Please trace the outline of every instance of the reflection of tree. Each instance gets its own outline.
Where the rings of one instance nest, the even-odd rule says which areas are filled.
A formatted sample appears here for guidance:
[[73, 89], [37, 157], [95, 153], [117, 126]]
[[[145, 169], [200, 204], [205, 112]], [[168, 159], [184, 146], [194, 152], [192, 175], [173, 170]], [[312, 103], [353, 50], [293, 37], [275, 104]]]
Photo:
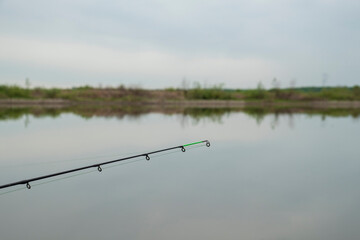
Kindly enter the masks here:
[[28, 111], [25, 109], [24, 108], [20, 109], [4, 108], [0, 108], [0, 121], [11, 120], [16, 120], [22, 118], [22, 116], [26, 114]]
[[222, 121], [223, 117], [228, 115], [230, 115], [228, 114], [235, 110], [232, 110], [228, 108], [187, 108], [183, 111], [182, 115], [184, 119], [189, 118], [192, 120], [192, 125], [197, 125], [202, 121], [208, 121], [220, 124], [224, 123]]
[[280, 114], [276, 113], [274, 115], [273, 113], [273, 118], [270, 124], [271, 128], [274, 129], [279, 125], [279, 115]]
[[24, 123], [25, 128], [27, 128], [30, 123], [29, 115], [27, 114], [25, 114], [25, 118]]
[[20, 119], [25, 116], [25, 125], [28, 126], [29, 115], [36, 118], [49, 117], [56, 118], [65, 113], [71, 113], [79, 116], [85, 119], [89, 119], [95, 117], [116, 118], [120, 120], [126, 117], [127, 119], [136, 120], [150, 113], [159, 113], [167, 115], [175, 114], [180, 115], [180, 122], [183, 127], [190, 124], [195, 125], [204, 122], [211, 122], [219, 124], [223, 124], [223, 118], [234, 112], [243, 112], [255, 120], [258, 125], [262, 123], [266, 116], [275, 116], [271, 122], [272, 128], [276, 128], [279, 123], [279, 116], [284, 115], [289, 116], [289, 127], [295, 127], [294, 114], [305, 114], [309, 116], [319, 116], [325, 121], [327, 117], [352, 117], [354, 120], [360, 118], [360, 109], [352, 108], [353, 109], [339, 108], [325, 108], [321, 109], [307, 108], [274, 107], [268, 106], [237, 108], [195, 108], [173, 107], [138, 105], [127, 105], [123, 106], [113, 105], [80, 105], [78, 106], [54, 107], [43, 107], [39, 106], [33, 107], [0, 107], [0, 121]]
[[262, 121], [263, 121], [267, 113], [264, 108], [260, 108], [253, 107], [249, 108], [246, 108], [244, 111], [248, 116], [253, 117], [258, 125], [261, 125]]
[[294, 129], [295, 127], [294, 115], [291, 113], [289, 115], [289, 123], [288, 121], [289, 128]]
[[259, 126], [263, 121], [266, 116], [274, 116], [270, 123], [271, 126], [274, 130], [279, 124], [279, 115], [285, 115], [289, 117], [289, 127], [294, 129], [295, 123], [294, 118], [294, 114], [305, 114], [309, 116], [320, 116], [323, 122], [329, 117], [351, 117], [354, 119], [360, 119], [360, 109], [354, 108], [323, 108], [319, 109], [315, 108], [289, 107], [247, 107], [241, 110], [251, 117], [254, 118]]

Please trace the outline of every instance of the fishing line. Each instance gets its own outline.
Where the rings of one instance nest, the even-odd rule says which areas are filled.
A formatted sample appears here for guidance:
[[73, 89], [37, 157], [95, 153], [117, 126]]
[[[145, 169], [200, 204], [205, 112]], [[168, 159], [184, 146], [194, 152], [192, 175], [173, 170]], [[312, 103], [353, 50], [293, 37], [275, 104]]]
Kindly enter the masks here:
[[[122, 163], [116, 164], [109, 166], [103, 167], [103, 169], [110, 169], [118, 166], [123, 165], [134, 163], [141, 161], [143, 161], [143, 159], [139, 159], [137, 160], [136, 160], [129, 162]], [[166, 153], [159, 154], [154, 156], [152, 156], [152, 159], [156, 158], [160, 158], [160, 157], [173, 154], [178, 153], [178, 150], [173, 150], [173, 151]], [[205, 145], [195, 146], [185, 147], [186, 150], [190, 150], [200, 148], [207, 146], [204, 144]]]
[[[177, 153], [179, 152], [175, 150], [173, 152], [161, 153], [163, 154], [156, 155], [151, 158], [155, 158], [163, 156], [172, 154]], [[193, 149], [205, 147], [207, 145], [200, 145], [198, 146], [194, 146], [184, 147], [186, 151], [187, 150], [191, 150]]]
[[[74, 177], [91, 173], [99, 171], [97, 169], [93, 169], [93, 170], [87, 172], [83, 172], [69, 176], [55, 179], [48, 181], [36, 184], [33, 184], [33, 186], [37, 186], [57, 181]], [[135, 160], [130, 160], [127, 162], [106, 166], [101, 169], [109, 169], [117, 167], [123, 165], [132, 164], [137, 162], [144, 161], [144, 159], [140, 159], [142, 158]], [[178, 150], [171, 150], [170, 152], [166, 153], [159, 154], [154, 156], [152, 156], [152, 159], [156, 158], [160, 158], [160, 157], [173, 154], [178, 153]], [[191, 150], [193, 149], [205, 147], [207, 145], [203, 144], [205, 145], [194, 146], [186, 147], [186, 150]], [[24, 189], [26, 188], [21, 188]]]
[[[74, 177], [91, 173], [99, 171], [97, 169], [93, 169], [93, 170], [87, 172], [83, 172], [69, 176], [55, 179], [40, 183], [34, 184], [33, 185], [33, 186], [37, 186], [53, 182], [59, 181], [64, 179], [68, 179]], [[101, 169], [109, 169], [114, 168], [119, 166], [124, 165], [132, 164], [137, 162], [144, 161], [144, 159], [140, 159], [142, 158], [135, 160], [130, 160], [130, 161], [112, 165], [106, 166]], [[170, 152], [166, 153], [159, 154], [154, 156], [152, 156], [152, 159], [156, 158], [160, 158], [160, 157], [173, 154], [178, 153], [178, 150], [171, 150]], [[204, 144], [205, 145], [194, 146], [190, 146], [185, 148], [186, 150], [190, 150], [200, 148], [207, 146]], [[22, 188], [18, 190], [21, 190], [26, 188]]]
[[[5, 168], [19, 167], [30, 166], [35, 166], [53, 164], [64, 163], [71, 162], [86, 161], [94, 159], [105, 158], [112, 158], [119, 157], [119, 154], [113, 153], [115, 154], [106, 154], [91, 156], [87, 156], [62, 160], [43, 161], [29, 163], [25, 163], [21, 164], [22, 163], [17, 164], [3, 165], [0, 167]], [[128, 152], [127, 155], [139, 154], [141, 152]]]
[[[69, 176], [58, 178], [51, 180], [35, 184], [31, 184], [34, 186], [37, 186], [45, 184], [62, 180], [67, 179], [74, 177], [81, 176], [79, 175], [84, 175], [95, 172], [99, 172], [98, 169], [92, 169], [92, 170], [85, 172], [81, 172], [77, 174], [74, 174]], [[144, 161], [144, 159], [139, 159], [135, 160], [131, 160], [128, 162], [121, 163], [114, 165], [104, 167], [101, 169], [108, 169], [122, 165], [125, 165], [134, 163], [142, 161]], [[24, 187], [23, 189], [25, 189]]]
[[[92, 170], [85, 172], [81, 172], [77, 174], [72, 174], [72, 175], [59, 178], [55, 178], [55, 179], [38, 183], [32, 184], [32, 186], [38, 186], [42, 185], [67, 179], [95, 172], [99, 171], [96, 169], [92, 169]], [[109, 169], [117, 167], [121, 165], [125, 165], [134, 163], [139, 162], [145, 160], [140, 158], [141, 159], [134, 160], [130, 160], [127, 162], [125, 162], [113, 165], [103, 167], [103, 169]], [[157, 154], [154, 156], [152, 156], [152, 159], [156, 158], [160, 158], [160, 157], [177, 153], [179, 152], [176, 148], [175, 150], [171, 150], [167, 153]], [[205, 144], [200, 144], [198, 145], [190, 145], [184, 148], [187, 150], [190, 150], [204, 147], [207, 145]], [[6, 194], [26, 189], [26, 187], [20, 187], [20, 188], [1, 193], [0, 192], [0, 196]]]
[[[77, 174], [73, 174], [69, 176], [58, 178], [51, 180], [38, 183], [32, 184], [32, 186], [38, 186], [46, 184], [63, 180], [68, 179], [82, 175], [84, 175], [99, 171], [96, 169], [92, 169], [92, 170], [85, 172], [81, 172]], [[111, 169], [117, 167], [121, 165], [125, 165], [134, 163], [139, 162], [145, 160], [140, 158], [141, 159], [134, 160], [130, 160], [127, 162], [125, 162], [108, 166], [103, 167], [103, 169]], [[170, 150], [170, 152], [166, 153], [158, 154], [154, 156], [152, 156], [152, 159], [156, 158], [160, 158], [160, 157], [173, 154], [178, 153], [178, 150]], [[190, 145], [184, 148], [187, 150], [191, 150], [201, 148], [206, 146], [206, 144], [201, 144], [197, 145]], [[0, 192], [0, 196], [6, 194], [26, 189], [26, 187], [20, 187], [20, 188], [1, 193]]]
[[[72, 158], [63, 160], [43, 161], [28, 163], [17, 164], [9, 165], [3, 165], [0, 167], [5, 168], [19, 167], [30, 166], [35, 166], [53, 164], [64, 163], [71, 162], [86, 161], [94, 159], [103, 158], [108, 157], [106, 158], [119, 157], [119, 154], [116, 154], [113, 150], [114, 154], [106, 154], [91, 156], [87, 156], [75, 158]], [[187, 149], [189, 149], [201, 147], [205, 146], [205, 143], [204, 145], [196, 146], [194, 148], [194, 145], [185, 147]], [[142, 153], [138, 151], [134, 152], [135, 151], [126, 153], [128, 155], [138, 154]], [[126, 154], [122, 154], [123, 156]]]
[[0, 193], [0, 196], [3, 195], [14, 192], [22, 190], [25, 190], [27, 188], [23, 186], [22, 187], [15, 189]]
[[98, 171], [96, 169], [92, 169], [92, 170], [86, 172], [82, 172], [68, 176], [64, 177], [58, 178], [51, 180], [38, 183], [32, 184], [34, 186], [38, 186], [58, 181], [71, 178], [76, 177], [82, 175], [84, 175]]
[[[114, 164], [113, 163], [141, 157], [145, 157], [146, 160], [150, 160], [152, 158], [156, 158], [162, 156], [175, 153], [175, 150], [180, 149], [183, 153], [187, 149], [191, 149], [205, 146], [210, 147], [210, 143], [207, 139], [202, 141], [196, 142], [168, 148], [140, 154], [128, 157], [118, 159], [110, 161], [98, 163], [82, 167], [60, 172], [47, 175], [19, 181], [3, 185], [0, 186], [0, 189], [20, 185], [25, 185], [29, 190], [31, 187], [30, 183], [36, 181], [59, 176], [89, 169], [97, 167], [97, 171], [102, 172], [102, 165]], [[75, 175], [68, 176], [60, 179], [54, 179], [50, 181], [40, 183], [33, 185], [35, 186], [63, 179], [70, 178], [76, 176], [85, 174], [96, 171], [96, 169], [88, 172], [81, 172]], [[144, 159], [140, 159], [128, 162], [116, 165], [116, 166], [121, 165], [132, 163], [139, 161]], [[116, 167], [112, 165], [104, 168]], [[1, 195], [6, 193], [2, 193]], [[151, 158], [150, 157], [151, 154]]]

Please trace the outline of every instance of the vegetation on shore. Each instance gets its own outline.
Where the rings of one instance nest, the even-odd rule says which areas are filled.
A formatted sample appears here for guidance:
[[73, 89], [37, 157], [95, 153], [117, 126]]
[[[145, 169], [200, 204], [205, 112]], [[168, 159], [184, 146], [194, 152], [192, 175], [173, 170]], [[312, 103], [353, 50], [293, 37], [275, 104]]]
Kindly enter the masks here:
[[153, 100], [157, 101], [176, 100], [234, 100], [257, 101], [320, 101], [324, 100], [333, 101], [360, 101], [360, 86], [346, 87], [313, 87], [291, 88], [282, 89], [278, 88], [274, 88], [267, 90], [262, 87], [260, 83], [257, 89], [224, 89], [222, 85], [217, 85], [209, 87], [204, 87], [199, 84], [195, 84], [193, 88], [185, 89], [180, 89], [148, 90], [137, 88], [127, 88], [123, 86], [116, 88], [96, 88], [88, 86], [80, 87], [75, 87], [70, 89], [50, 88], [23, 88], [18, 86], [0, 85], [0, 99], [61, 99], [75, 101], [111, 101], [115, 100], [128, 101], [140, 101]]

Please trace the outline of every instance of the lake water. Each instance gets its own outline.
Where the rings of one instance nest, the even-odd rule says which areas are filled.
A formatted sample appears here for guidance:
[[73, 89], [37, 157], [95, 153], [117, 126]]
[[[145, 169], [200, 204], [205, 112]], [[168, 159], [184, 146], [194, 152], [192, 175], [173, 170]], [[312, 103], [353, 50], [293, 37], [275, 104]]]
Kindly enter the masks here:
[[184, 154], [179, 150], [153, 156], [149, 162], [142, 158], [129, 161], [125, 164], [104, 166], [101, 173], [94, 169], [81, 175], [71, 174], [65, 179], [56, 178], [31, 183], [31, 189], [20, 186], [0, 190], [0, 239], [183, 239], [247, 239], [251, 240], [270, 239], [320, 239], [333, 240], [360, 239], [360, 205], [360, 121], [358, 116], [344, 115], [339, 116], [301, 113], [256, 115], [238, 111], [203, 112], [199, 114], [173, 113], [158, 113], [82, 116], [70, 111], [53, 115], [21, 114], [14, 117], [3, 117], [0, 121], [0, 185], [20, 180], [118, 158], [207, 139], [211, 142], [211, 147], [188, 148]]

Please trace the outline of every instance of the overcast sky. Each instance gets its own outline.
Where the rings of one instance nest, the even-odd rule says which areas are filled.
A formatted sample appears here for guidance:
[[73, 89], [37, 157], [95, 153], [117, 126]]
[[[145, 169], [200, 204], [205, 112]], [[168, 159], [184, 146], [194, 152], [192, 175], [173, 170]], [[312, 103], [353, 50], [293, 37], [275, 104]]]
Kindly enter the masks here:
[[149, 88], [179, 87], [184, 77], [188, 81], [205, 83], [209, 85], [222, 83], [231, 88], [254, 88], [260, 80], [266, 87], [271, 87], [272, 78], [277, 78], [281, 83], [281, 87], [288, 87], [291, 81], [296, 82], [296, 86], [347, 85], [360, 85], [360, 0], [183, 0], [162, 1], [158, 0], [141, 1], [135, 0], [63, 0], [59, 1], [47, 0], [0, 0], [0, 84], [24, 84], [27, 76], [33, 86], [60, 87], [78, 86], [87, 84], [95, 86], [117, 86], [121, 84]]

